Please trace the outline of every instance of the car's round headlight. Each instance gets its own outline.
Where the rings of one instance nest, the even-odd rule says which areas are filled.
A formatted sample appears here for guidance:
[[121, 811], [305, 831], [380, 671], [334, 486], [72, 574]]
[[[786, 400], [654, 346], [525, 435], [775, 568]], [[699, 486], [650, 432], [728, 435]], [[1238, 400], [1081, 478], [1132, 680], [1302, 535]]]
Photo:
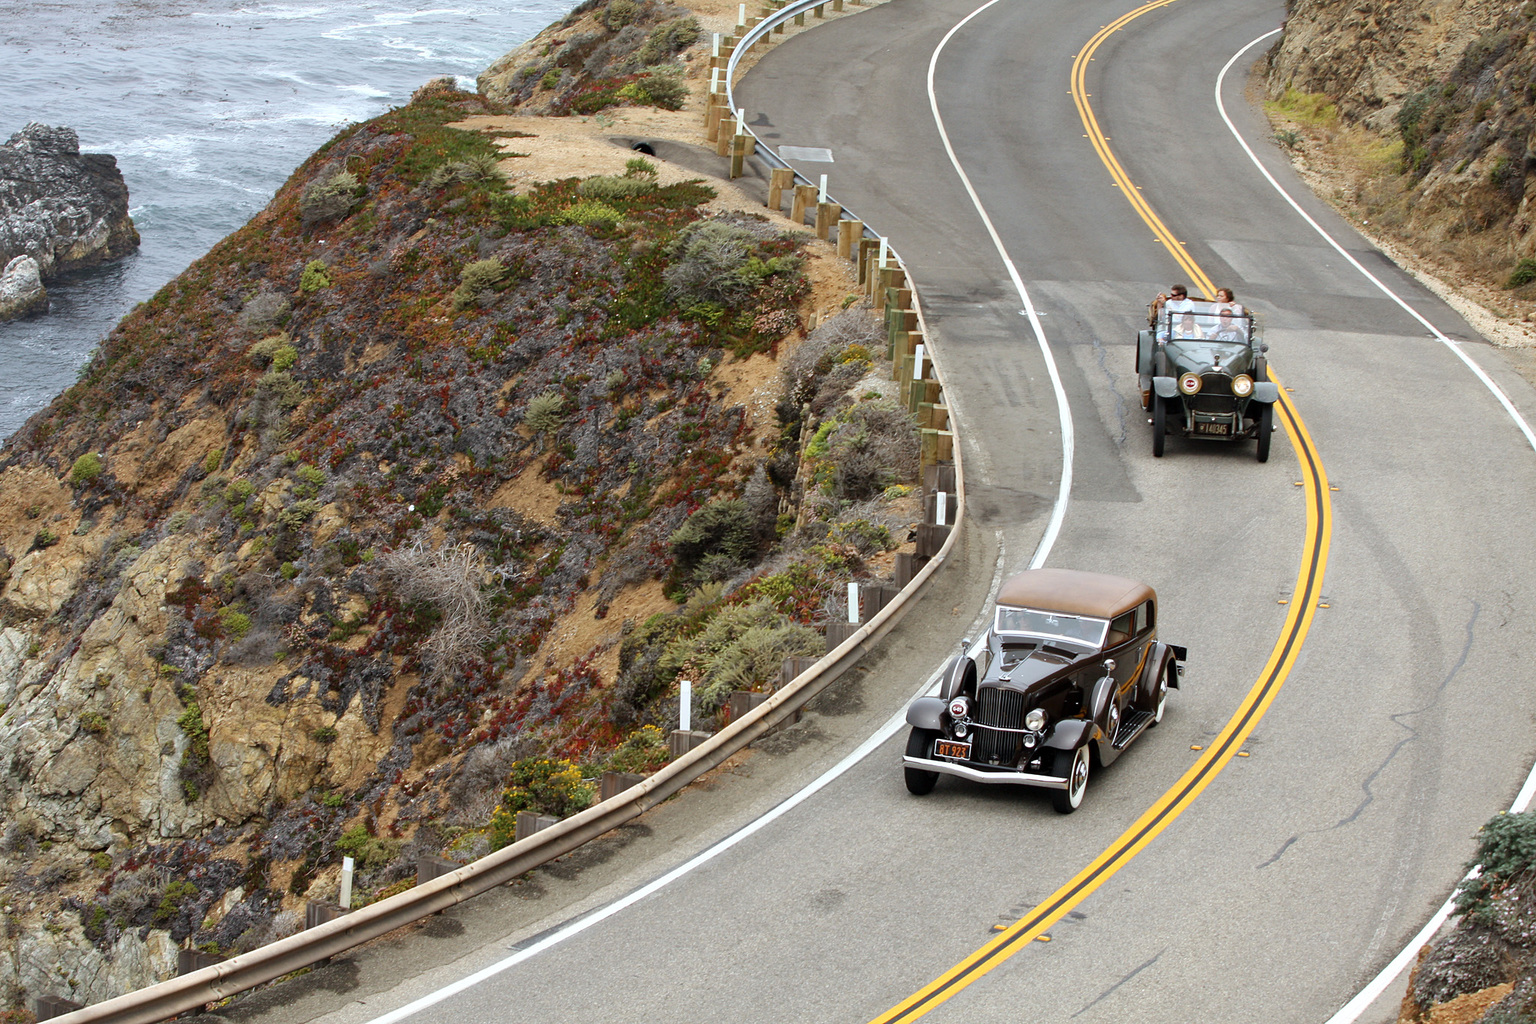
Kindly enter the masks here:
[[1045, 711], [1039, 708], [1034, 708], [1025, 717], [1025, 727], [1033, 731], [1040, 731], [1045, 726], [1047, 717]]
[[1200, 377], [1193, 372], [1189, 372], [1182, 375], [1179, 380], [1178, 385], [1181, 392], [1187, 395], [1194, 395], [1200, 391], [1202, 382]]
[[963, 696], [953, 698], [949, 705], [949, 712], [952, 717], [956, 719], [966, 718], [969, 709], [968, 700]]
[[1232, 385], [1233, 394], [1239, 397], [1246, 397], [1252, 393], [1253, 389], [1253, 379], [1247, 375], [1241, 374], [1233, 378]]

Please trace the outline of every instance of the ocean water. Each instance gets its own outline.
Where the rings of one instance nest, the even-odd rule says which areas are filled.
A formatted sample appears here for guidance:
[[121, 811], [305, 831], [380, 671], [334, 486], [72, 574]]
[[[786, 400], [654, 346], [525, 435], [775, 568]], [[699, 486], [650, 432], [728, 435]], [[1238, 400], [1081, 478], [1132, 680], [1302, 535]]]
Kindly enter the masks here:
[[574, 0], [472, 0], [433, 7], [400, 0], [253, 3], [102, 0], [57, 2], [0, 0], [0, 140], [33, 121], [76, 128], [84, 151], [114, 154], [130, 191], [130, 210], [143, 242], [135, 255], [49, 283], [52, 310], [43, 316], [0, 324], [0, 438], [6, 438], [73, 381], [96, 344], [122, 316], [261, 209], [297, 165], [340, 128], [404, 103], [419, 84], [442, 75], [454, 75], [469, 89], [480, 70], [569, 11]]

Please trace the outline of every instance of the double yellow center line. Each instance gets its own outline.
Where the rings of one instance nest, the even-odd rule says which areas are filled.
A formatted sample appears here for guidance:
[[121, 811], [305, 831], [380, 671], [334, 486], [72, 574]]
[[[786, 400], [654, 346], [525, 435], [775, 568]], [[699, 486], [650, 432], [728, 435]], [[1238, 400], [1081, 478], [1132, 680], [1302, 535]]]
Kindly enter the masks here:
[[[1192, 766], [1110, 846], [1055, 893], [970, 956], [919, 991], [873, 1020], [872, 1024], [890, 1024], [917, 1020], [1005, 961], [1039, 937], [1126, 864], [1184, 811], [1235, 755], [1272, 702], [1295, 663], [1318, 605], [1331, 535], [1331, 506], [1326, 474], [1310, 435], [1284, 387], [1279, 391], [1281, 420], [1297, 455], [1306, 504], [1306, 527], [1298, 576], [1284, 625], [1262, 672], [1214, 742], [1205, 748]], [[1127, 199], [1204, 295], [1214, 293], [1214, 285], [1138, 192], [1110, 148], [1088, 101], [1085, 79], [1088, 60], [1107, 37], [1140, 16], [1178, 1], [1152, 0], [1104, 26], [1074, 60], [1071, 93], [1093, 146]]]

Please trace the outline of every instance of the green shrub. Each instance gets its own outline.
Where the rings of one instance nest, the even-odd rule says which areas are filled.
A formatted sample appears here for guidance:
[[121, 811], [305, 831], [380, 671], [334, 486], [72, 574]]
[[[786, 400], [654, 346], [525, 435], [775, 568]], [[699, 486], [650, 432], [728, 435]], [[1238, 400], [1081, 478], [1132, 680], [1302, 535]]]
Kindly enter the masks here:
[[626, 161], [625, 170], [625, 177], [644, 177], [655, 178], [658, 173], [656, 166], [643, 157], [634, 157]]
[[199, 891], [193, 883], [181, 879], [168, 883], [154, 914], [154, 921], [159, 924], [170, 920], [177, 916], [184, 904], [193, 900], [199, 895]]
[[495, 257], [468, 263], [461, 272], [461, 282], [452, 295], [452, 308], [456, 310], [465, 309], [474, 304], [480, 294], [491, 289], [505, 277], [506, 267]]
[[223, 448], [211, 449], [204, 458], [203, 467], [205, 474], [211, 474], [217, 471], [222, 463], [224, 452]]
[[166, 528], [169, 533], [176, 533], [182, 531], [191, 519], [191, 512], [184, 510], [180, 510], [172, 514], [172, 515], [167, 521]]
[[311, 737], [314, 741], [326, 744], [332, 743], [336, 741], [339, 735], [337, 730], [331, 726], [322, 726], [317, 728], [311, 733]]
[[695, 221], [681, 232], [668, 251], [671, 262], [663, 273], [668, 295], [685, 308], [699, 303], [713, 303], [732, 308], [752, 297], [766, 277], [777, 273], [798, 271], [800, 263], [793, 257], [775, 257], [764, 261], [756, 255], [760, 235], [749, 228], [720, 219]]
[[518, 811], [527, 810], [541, 814], [565, 817], [584, 809], [591, 804], [596, 789], [583, 779], [578, 768], [569, 761], [539, 758], [515, 761], [508, 772], [507, 786], [489, 824], [488, 833], [492, 849], [500, 849], [515, 840], [515, 819]]
[[602, 15], [602, 23], [611, 31], [617, 31], [635, 20], [639, 11], [638, 5], [632, 0], [610, 0]]
[[1455, 897], [1457, 911], [1466, 917], [1486, 922], [1492, 918], [1495, 902], [1502, 893], [1516, 882], [1536, 880], [1536, 811], [1496, 815], [1484, 824], [1477, 834], [1478, 845], [1476, 855], [1469, 869], [1475, 864], [1482, 867], [1477, 876], [1465, 879], [1460, 883]]
[[536, 433], [548, 434], [558, 430], [563, 421], [564, 396], [559, 392], [551, 390], [538, 395], [530, 401], [524, 417], [525, 424]]
[[784, 658], [825, 653], [825, 638], [815, 629], [792, 621], [765, 598], [722, 608], [696, 632], [686, 633], [673, 640], [659, 660], [658, 668], [666, 679], [676, 679], [685, 667], [693, 674], [695, 698], [701, 711], [712, 712], [724, 703], [730, 691], [772, 684], [778, 679]]
[[652, 181], [637, 177], [598, 175], [583, 180], [578, 187], [578, 193], [584, 197], [604, 201], [629, 199], [655, 191], [655, 186]]
[[84, 731], [93, 735], [104, 735], [109, 730], [109, 723], [106, 716], [98, 712], [91, 711], [81, 714], [78, 720], [79, 727]]
[[667, 21], [653, 29], [637, 53], [638, 60], [645, 66], [660, 64], [697, 41], [702, 31], [698, 22], [693, 16], [684, 16]]
[[619, 211], [600, 201], [593, 199], [584, 199], [555, 213], [552, 219], [555, 223], [567, 225], [588, 226], [603, 223], [618, 223], [624, 218]]
[[85, 453], [78, 457], [73, 464], [70, 474], [70, 483], [75, 486], [82, 486], [95, 480], [103, 473], [104, 465], [101, 455], [96, 453]]
[[661, 729], [653, 725], [646, 725], [631, 733], [614, 751], [606, 761], [606, 767], [609, 771], [645, 774], [658, 770], [670, 761], [670, 750], [666, 736]]
[[835, 541], [849, 544], [863, 555], [868, 555], [890, 550], [895, 546], [890, 530], [887, 526], [863, 518], [837, 524], [828, 536]]
[[296, 501], [279, 513], [278, 520], [283, 527], [290, 530], [297, 530], [319, 511], [320, 506], [318, 502], [312, 499], [305, 499]]
[[252, 627], [252, 621], [248, 615], [232, 606], [226, 606], [219, 609], [218, 614], [226, 636], [236, 640], [242, 639], [249, 634]]
[[302, 223], [306, 227], [316, 223], [338, 219], [347, 215], [355, 208], [365, 190], [355, 175], [342, 169], [324, 178], [310, 183], [302, 192], [299, 203]]
[[541, 87], [547, 90], [553, 90], [558, 86], [561, 79], [562, 73], [557, 69], [551, 69], [544, 74], [540, 83]]
[[247, 352], [247, 357], [258, 366], [267, 366], [272, 363], [276, 354], [280, 349], [291, 348], [291, 339], [287, 332], [280, 332], [275, 334], [265, 337], [251, 345]]
[[36, 550], [44, 549], [52, 546], [58, 543], [59, 539], [58, 535], [50, 528], [45, 527], [35, 532], [31, 547]]
[[295, 563], [291, 561], [285, 561], [280, 565], [279, 572], [282, 577], [286, 580], [292, 580], [298, 575], [298, 569]]
[[399, 841], [370, 835], [364, 825], [359, 824], [343, 833], [336, 843], [337, 850], [344, 855], [353, 857], [358, 866], [367, 869], [381, 867], [389, 863], [399, 851]]
[[1517, 264], [1504, 285], [1505, 289], [1514, 289], [1530, 283], [1536, 280], [1536, 259], [1528, 258], [1523, 258]]
[[306, 264], [300, 278], [300, 291], [306, 294], [331, 287], [332, 283], [326, 264], [322, 260], [316, 259]]
[[428, 188], [440, 188], [461, 181], [471, 182], [486, 181], [500, 184], [505, 182], [507, 176], [500, 166], [500, 154], [479, 153], [468, 156], [461, 160], [449, 162], [438, 166], [427, 177], [425, 183]]
[[650, 75], [626, 84], [618, 90], [617, 96], [640, 105], [648, 105], [668, 110], [680, 110], [688, 95], [688, 87], [680, 77], [672, 75]]
[[740, 499], [717, 499], [696, 510], [669, 538], [669, 549], [675, 563], [674, 572], [679, 580], [689, 585], [724, 580], [738, 572], [754, 559], [764, 540], [764, 531], [747, 513], [745, 502]]

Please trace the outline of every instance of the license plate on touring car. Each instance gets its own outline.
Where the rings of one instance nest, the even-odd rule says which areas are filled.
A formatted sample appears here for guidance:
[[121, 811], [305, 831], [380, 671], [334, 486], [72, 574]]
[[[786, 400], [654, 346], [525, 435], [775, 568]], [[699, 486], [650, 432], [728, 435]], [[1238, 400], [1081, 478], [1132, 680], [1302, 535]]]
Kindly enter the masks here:
[[1224, 422], [1195, 422], [1195, 433], [1218, 436], [1228, 436], [1230, 432], [1230, 425]]
[[944, 758], [967, 759], [970, 755], [971, 743], [948, 740], [937, 740], [935, 743], [934, 756]]

